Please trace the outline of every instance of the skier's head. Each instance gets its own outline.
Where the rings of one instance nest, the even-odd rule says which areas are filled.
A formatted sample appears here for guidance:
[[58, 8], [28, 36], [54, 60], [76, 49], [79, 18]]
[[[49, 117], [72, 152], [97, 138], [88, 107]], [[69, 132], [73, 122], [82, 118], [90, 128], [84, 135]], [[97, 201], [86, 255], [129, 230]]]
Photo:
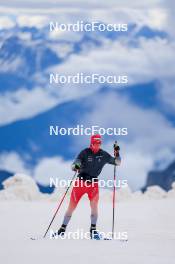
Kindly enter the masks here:
[[99, 151], [102, 141], [101, 135], [97, 134], [95, 135], [93, 135], [91, 136], [90, 147], [93, 152], [96, 153]]

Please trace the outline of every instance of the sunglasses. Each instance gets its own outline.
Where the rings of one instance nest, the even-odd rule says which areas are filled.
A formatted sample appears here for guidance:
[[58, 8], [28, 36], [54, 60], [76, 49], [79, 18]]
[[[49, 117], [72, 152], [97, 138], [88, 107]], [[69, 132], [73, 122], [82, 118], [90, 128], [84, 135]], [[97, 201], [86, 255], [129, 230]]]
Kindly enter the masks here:
[[101, 145], [101, 142], [94, 142], [93, 145]]

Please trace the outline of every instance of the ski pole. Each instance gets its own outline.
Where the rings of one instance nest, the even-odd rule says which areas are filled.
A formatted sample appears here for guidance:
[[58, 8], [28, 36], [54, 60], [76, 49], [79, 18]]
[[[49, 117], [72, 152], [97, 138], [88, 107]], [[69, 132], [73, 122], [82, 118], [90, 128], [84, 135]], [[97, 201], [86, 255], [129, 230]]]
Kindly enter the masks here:
[[75, 177], [77, 173], [77, 171], [76, 171], [73, 176], [69, 186], [68, 187], [65, 192], [59, 204], [58, 205], [58, 206], [52, 218], [52, 220], [51, 220], [49, 225], [45, 232], [45, 235], [44, 233], [43, 238], [45, 238], [54, 220], [63, 202], [67, 193], [69, 190]]
[[[114, 238], [114, 234], [115, 220], [115, 202], [116, 188], [115, 184], [116, 180], [116, 163], [114, 166], [114, 179], [113, 194], [113, 200], [112, 198], [113, 205], [113, 209], [112, 216], [113, 214], [112, 221], [112, 239]], [[116, 146], [117, 148], [117, 141], [115, 141], [114, 146], [114, 151]]]

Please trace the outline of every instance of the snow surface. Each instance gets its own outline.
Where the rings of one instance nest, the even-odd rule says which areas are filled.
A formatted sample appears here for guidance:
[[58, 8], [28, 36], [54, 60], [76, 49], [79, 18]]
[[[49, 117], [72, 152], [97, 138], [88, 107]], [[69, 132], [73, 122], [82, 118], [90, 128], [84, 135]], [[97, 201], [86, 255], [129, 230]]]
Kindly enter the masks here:
[[[147, 193], [143, 194], [139, 192], [132, 194], [128, 188], [125, 196], [123, 189], [119, 200], [119, 191], [117, 192], [116, 207], [116, 232], [128, 232], [129, 242], [120, 242], [116, 240], [110, 241], [75, 240], [71, 239], [61, 240], [62, 239], [53, 240], [49, 239], [33, 241], [29, 237], [43, 235], [51, 219], [61, 195], [59, 191], [51, 195], [41, 195], [35, 185], [32, 179], [20, 174], [4, 182], [4, 190], [0, 192], [0, 215], [1, 219], [0, 232], [0, 259], [2, 264], [33, 263], [89, 263], [118, 263], [135, 264], [139, 263], [152, 264], [174, 264], [175, 254], [175, 212], [174, 208], [175, 200], [175, 184], [172, 185], [173, 189], [167, 193], [155, 186], [148, 189]], [[98, 229], [105, 232], [111, 231], [112, 213], [112, 199], [111, 192], [101, 189], [100, 194]], [[78, 228], [85, 231], [89, 231], [90, 217], [90, 209], [87, 197], [84, 197], [80, 202], [72, 218], [67, 231], [77, 231]], [[52, 230], [56, 230], [61, 224], [68, 202], [68, 197], [67, 197], [52, 226]]]

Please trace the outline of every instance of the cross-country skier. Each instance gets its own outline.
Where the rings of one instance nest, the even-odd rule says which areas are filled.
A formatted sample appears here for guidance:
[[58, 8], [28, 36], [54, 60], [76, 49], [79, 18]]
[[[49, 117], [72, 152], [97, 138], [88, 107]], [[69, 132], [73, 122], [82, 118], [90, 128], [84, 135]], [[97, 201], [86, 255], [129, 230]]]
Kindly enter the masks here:
[[99, 189], [98, 186], [98, 177], [102, 170], [105, 164], [120, 165], [121, 159], [119, 154], [119, 150], [120, 150], [119, 146], [115, 146], [114, 150], [114, 154], [115, 158], [105, 151], [100, 148], [101, 146], [102, 140], [100, 135], [92, 135], [91, 138], [90, 147], [83, 150], [80, 153], [73, 163], [72, 168], [73, 171], [78, 171], [78, 175], [75, 183], [71, 193], [69, 205], [67, 210], [65, 214], [63, 222], [60, 228], [54, 235], [64, 235], [66, 228], [77, 205], [83, 195], [87, 194], [90, 202], [91, 210], [91, 220], [90, 233], [91, 239], [100, 239], [99, 234], [96, 229], [96, 225], [98, 214]]

